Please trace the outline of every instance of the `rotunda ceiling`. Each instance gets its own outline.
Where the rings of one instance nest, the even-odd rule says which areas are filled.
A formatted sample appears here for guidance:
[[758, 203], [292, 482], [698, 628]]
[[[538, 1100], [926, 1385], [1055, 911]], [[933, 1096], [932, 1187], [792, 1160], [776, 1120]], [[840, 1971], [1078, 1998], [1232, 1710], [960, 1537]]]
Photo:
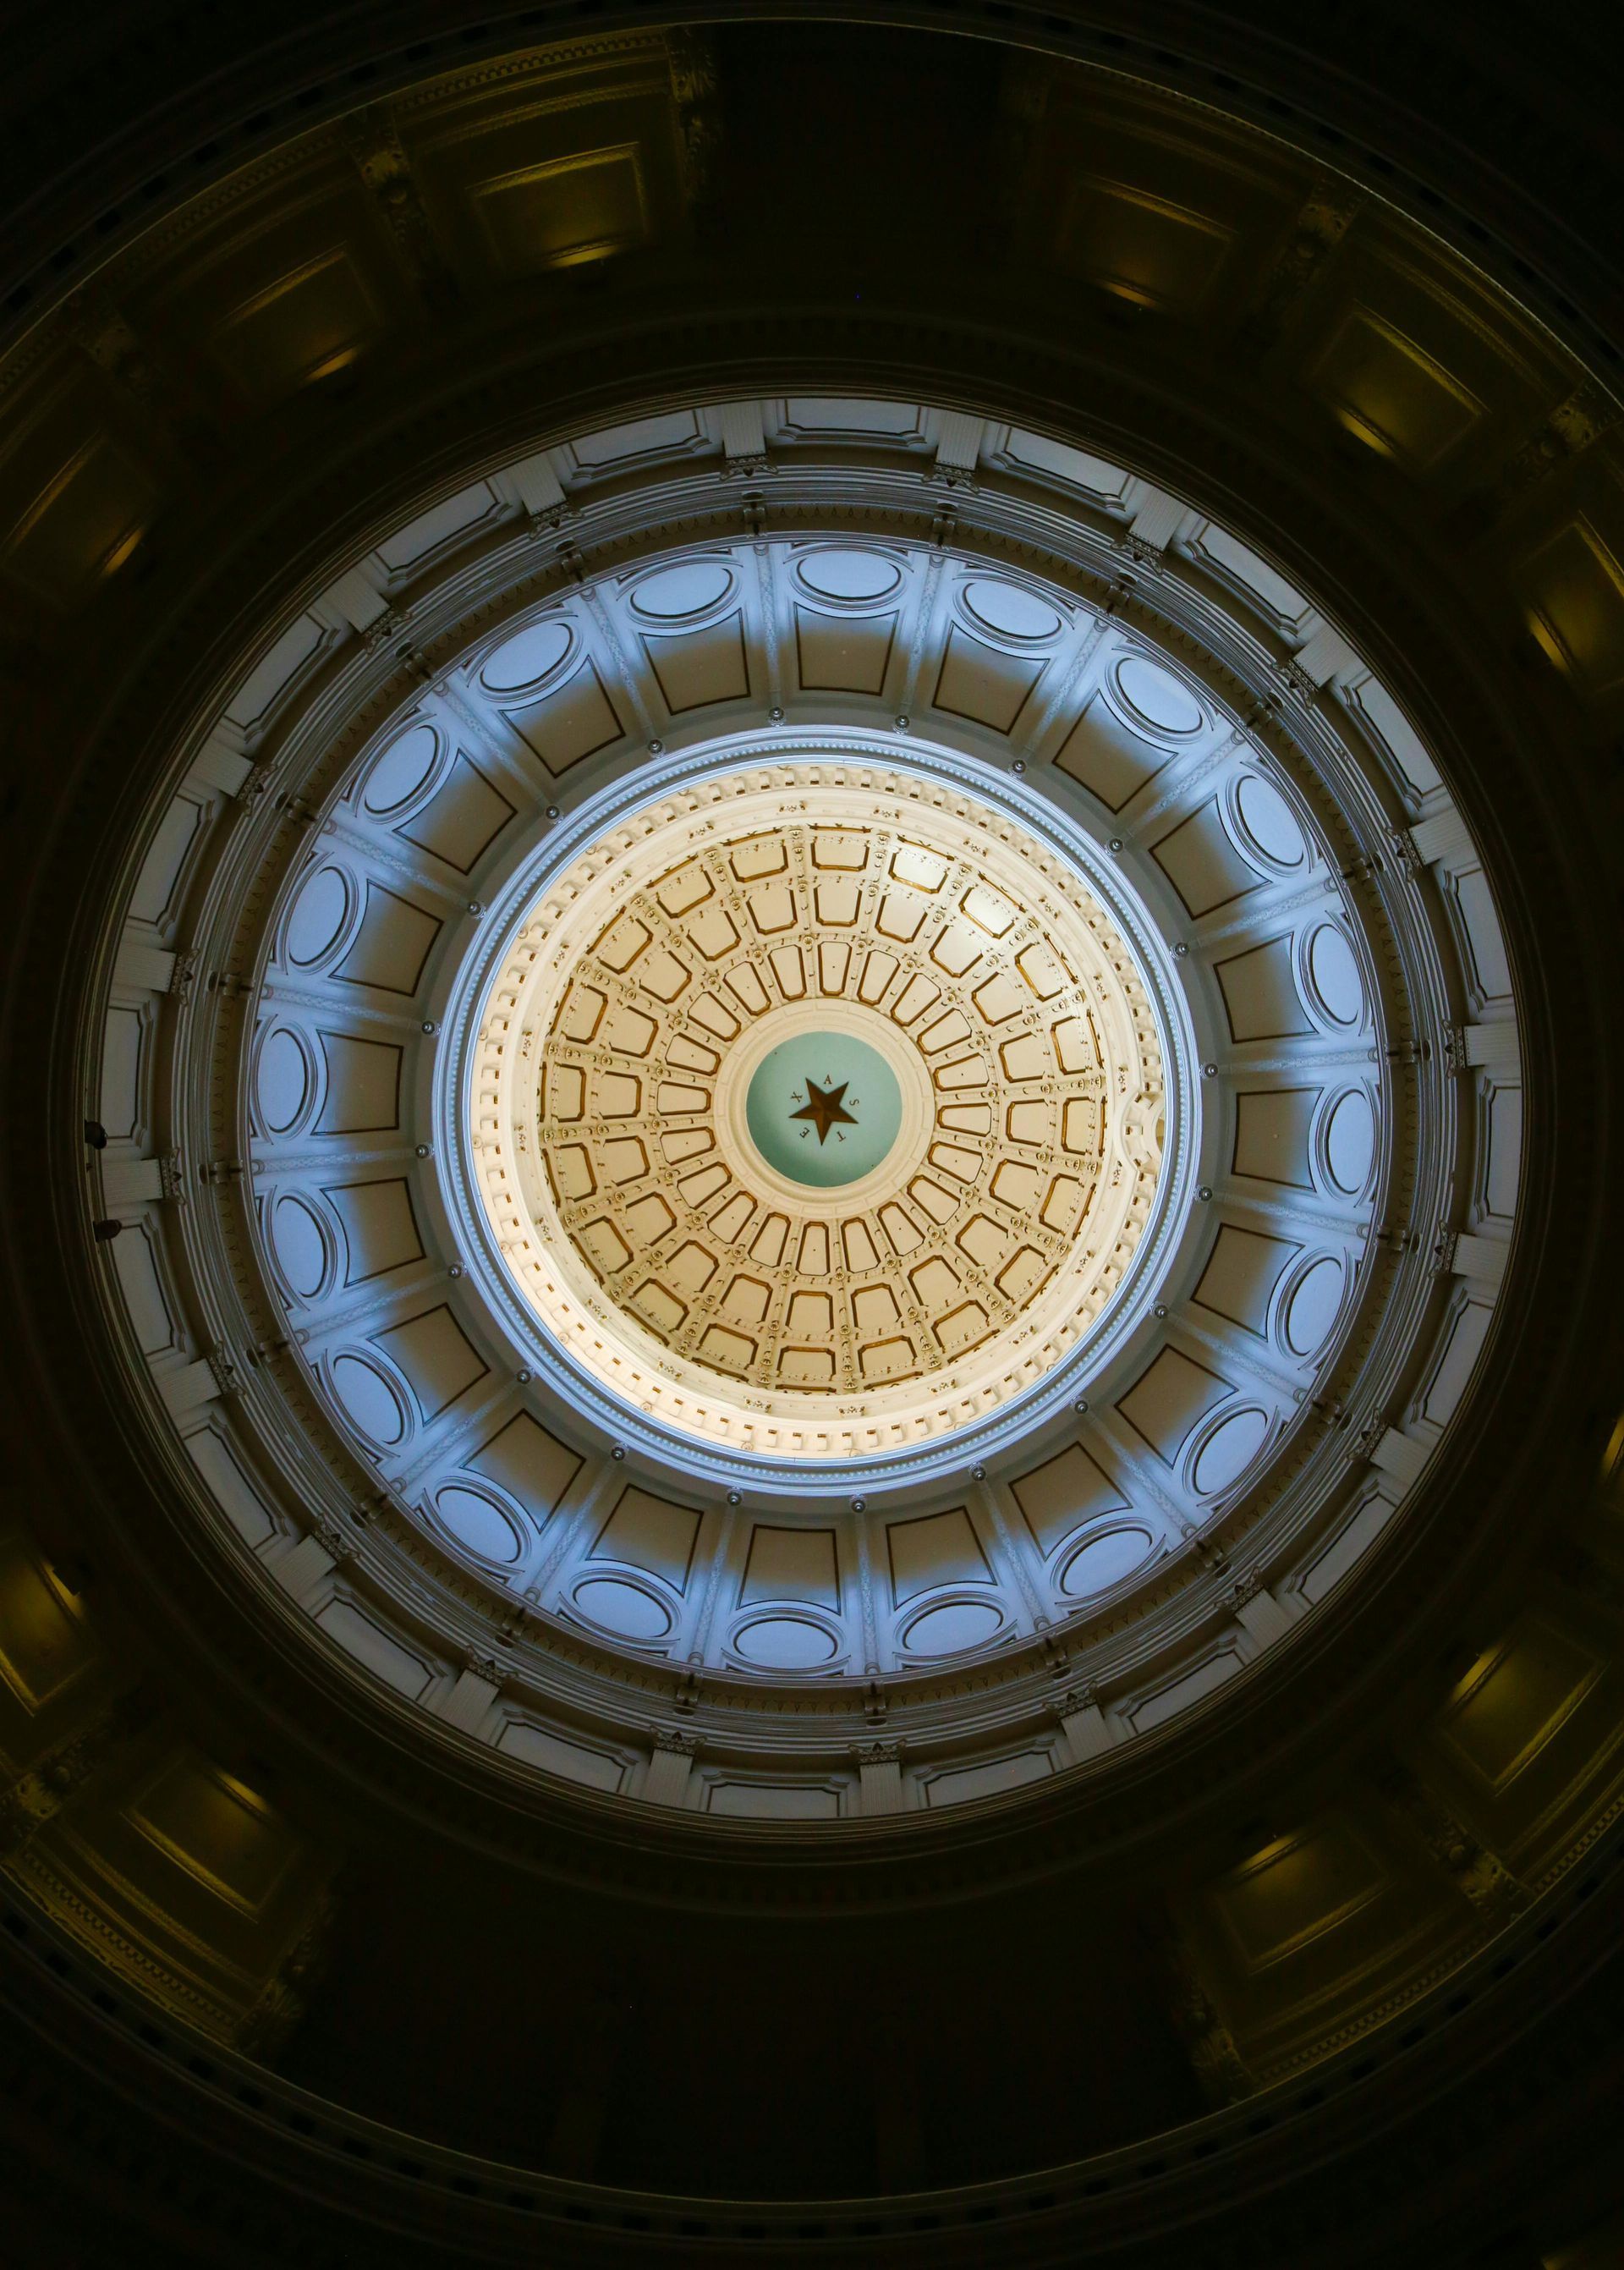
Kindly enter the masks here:
[[[1490, 1323], [1514, 1199], [1517, 1043], [1494, 915], [1467, 827], [1404, 713], [1339, 631], [1233, 534], [1071, 443], [913, 406], [805, 399], [675, 412], [550, 446], [426, 512], [308, 609], [204, 719], [129, 905], [124, 946], [181, 974], [160, 1006], [109, 1000], [102, 1106], [108, 1125], [152, 1126], [152, 1020], [176, 1020], [173, 1187], [241, 1189], [242, 1212], [157, 1213], [121, 1278], [201, 1512], [350, 1663], [520, 1768], [719, 1814], [815, 1820], [963, 1802], [1104, 1758], [1210, 1699], [1297, 1624], [1329, 1612], [1463, 1405]], [[182, 1353], [152, 1324], [172, 1273], [219, 1317], [213, 1346]], [[771, 508], [730, 486], [727, 436], [770, 441]], [[931, 480], [948, 446], [976, 464], [948, 530]], [[876, 1692], [908, 1756], [863, 1762]], [[240, 1129], [236, 1165], [207, 1166], [221, 1124]], [[234, 979], [189, 990], [187, 953]]]
[[618, 1395], [697, 1435], [775, 1456], [838, 1458], [899, 1447], [975, 1419], [1038, 1379], [1082, 1339], [1123, 1278], [1158, 1182], [1163, 1091], [1153, 1011], [1125, 943], [1077, 871], [967, 790], [853, 755], [703, 772], [640, 807], [573, 861], [525, 911], [494, 989], [471, 1107], [482, 1192], [493, 1232], [545, 1326]]

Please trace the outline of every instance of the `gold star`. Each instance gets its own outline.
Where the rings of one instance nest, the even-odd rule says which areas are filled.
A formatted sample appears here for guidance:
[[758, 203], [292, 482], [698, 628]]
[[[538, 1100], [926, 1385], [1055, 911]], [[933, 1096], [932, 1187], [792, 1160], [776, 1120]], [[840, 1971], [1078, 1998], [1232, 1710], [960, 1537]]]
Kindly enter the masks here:
[[845, 1109], [842, 1102], [849, 1081], [825, 1088], [809, 1079], [806, 1083], [809, 1099], [806, 1104], [790, 1115], [793, 1119], [812, 1121], [816, 1127], [820, 1147], [826, 1141], [831, 1129], [840, 1124], [856, 1124], [854, 1114]]

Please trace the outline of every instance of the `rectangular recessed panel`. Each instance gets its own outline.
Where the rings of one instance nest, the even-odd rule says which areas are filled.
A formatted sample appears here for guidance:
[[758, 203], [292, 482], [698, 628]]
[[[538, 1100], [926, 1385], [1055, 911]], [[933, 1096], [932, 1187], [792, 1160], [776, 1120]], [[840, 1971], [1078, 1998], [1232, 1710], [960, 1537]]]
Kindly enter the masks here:
[[481, 481], [443, 501], [379, 542], [376, 554], [387, 568], [396, 575], [417, 568], [435, 554], [456, 544], [497, 513], [497, 497], [487, 482]]
[[798, 605], [796, 610], [796, 631], [800, 682], [805, 690], [842, 690], [874, 694], [881, 693], [893, 651], [899, 617], [894, 612], [871, 617], [834, 617]]
[[124, 1233], [112, 1247], [112, 1260], [142, 1354], [149, 1357], [181, 1346], [177, 1326], [171, 1314], [158, 1266], [157, 1250], [146, 1222], [125, 1223]]
[[964, 1507], [926, 1517], [888, 1523], [886, 1532], [894, 1599], [898, 1607], [923, 1591], [952, 1583], [991, 1583], [992, 1574]]
[[548, 1730], [521, 1721], [511, 1721], [504, 1729], [495, 1746], [501, 1752], [581, 1784], [609, 1792], [620, 1790], [627, 1770], [623, 1761], [609, 1754], [567, 1740]]
[[414, 1214], [410, 1187], [403, 1176], [329, 1187], [323, 1191], [339, 1218], [345, 1236], [345, 1284], [366, 1281], [422, 1257], [424, 1250]]
[[1447, 1422], [1462, 1402], [1492, 1321], [1492, 1309], [1483, 1302], [1466, 1299], [1457, 1308], [1447, 1326], [1442, 1346], [1435, 1357], [1418, 1398], [1418, 1415], [1440, 1426]]
[[177, 797], [166, 807], [145, 860], [128, 909], [129, 918], [161, 926], [176, 912], [175, 901], [190, 854], [198, 837], [205, 816], [203, 805], [187, 797]]
[[471, 189], [471, 201], [492, 265], [502, 274], [520, 275], [597, 260], [643, 241], [649, 234], [649, 215], [639, 147], [634, 142], [570, 153], [480, 182]]
[[20, 1532], [0, 1532], [0, 1673], [27, 1710], [33, 1713], [79, 1676], [97, 1657], [97, 1650], [79, 1613], [76, 1597], [34, 1552]]
[[206, 1428], [187, 1437], [186, 1450], [239, 1534], [250, 1547], [257, 1550], [276, 1534], [276, 1524], [252, 1482], [240, 1465], [227, 1441]]
[[691, 633], [643, 636], [642, 643], [668, 708], [674, 713], [746, 695], [750, 690], [742, 615], [736, 613], [721, 622]]
[[659, 1576], [680, 1591], [686, 1587], [702, 1517], [699, 1511], [630, 1487], [624, 1492], [598, 1535], [591, 1558], [614, 1559]]
[[752, 1532], [738, 1600], [805, 1600], [839, 1608], [839, 1566], [834, 1551], [834, 1530], [787, 1530], [760, 1520]]
[[1314, 365], [1309, 381], [1348, 428], [1383, 454], [1404, 459], [1417, 468], [1429, 469], [1456, 447], [1484, 414], [1484, 406], [1472, 391], [1414, 341], [1368, 307], [1355, 307], [1348, 311]]
[[433, 1676], [426, 1662], [401, 1645], [352, 1603], [339, 1598], [329, 1603], [315, 1618], [317, 1624], [354, 1658], [386, 1683], [414, 1701], [419, 1697]]
[[1294, 974], [1291, 937], [1281, 936], [1213, 965], [1225, 1000], [1232, 1035], [1237, 1042], [1309, 1035], [1315, 1030], [1302, 1006]]
[[1514, 1216], [1520, 1177], [1523, 1141], [1523, 1100], [1521, 1087], [1496, 1086], [1484, 1079], [1479, 1109], [1483, 1131], [1479, 1172], [1479, 1204], [1486, 1217], [1509, 1222]]
[[1131, 478], [1125, 471], [1064, 443], [1020, 429], [1011, 429], [1006, 446], [1006, 455], [1012, 464], [1042, 475], [1046, 481], [1104, 503], [1119, 501]]
[[1229, 1650], [1219, 1651], [1130, 1706], [1124, 1713], [1136, 1732], [1146, 1732], [1175, 1716], [1218, 1689], [1242, 1668], [1239, 1657]]
[[369, 878], [367, 881], [365, 908], [360, 929], [335, 974], [339, 980], [410, 998], [417, 990], [426, 960], [443, 924], [438, 917]]
[[470, 1469], [493, 1480], [509, 1493], [541, 1526], [550, 1517], [573, 1483], [583, 1463], [581, 1458], [526, 1413], [520, 1413], [465, 1460]]
[[326, 1065], [326, 1091], [315, 1131], [319, 1133], [351, 1133], [396, 1131], [399, 1121], [399, 1087], [404, 1050], [396, 1044], [360, 1040], [341, 1034], [322, 1031], [317, 1035]]
[[1552, 1739], [1602, 1676], [1605, 1666], [1598, 1657], [1571, 1635], [1540, 1618], [1529, 1617], [1509, 1642], [1468, 1674], [1458, 1697], [1442, 1716], [1439, 1730], [1445, 1743], [1479, 1779], [1495, 1791], [1502, 1788], [1518, 1775]]
[[1121, 723], [1103, 701], [1094, 700], [1081, 714], [1056, 753], [1054, 760], [1059, 768], [1093, 792], [1110, 811], [1118, 812], [1170, 761], [1169, 754]]
[[1009, 732], [1046, 668], [1045, 659], [1010, 655], [955, 627], [950, 632], [932, 699], [936, 708], [988, 725], [1001, 732]]
[[1539, 644], [1559, 666], [1572, 672], [1590, 694], [1609, 692], [1624, 679], [1624, 566], [1593, 523], [1582, 514], [1548, 539], [1529, 561], [1524, 576], [1531, 599], [1531, 619]]
[[87, 600], [104, 579], [128, 559], [159, 507], [160, 493], [156, 478], [133, 452], [103, 428], [67, 449], [43, 481], [34, 486], [42, 462], [37, 438], [29, 452], [14, 453], [9, 471], [20, 476], [33, 492], [0, 543], [0, 560], [19, 582], [58, 606], [75, 607]]
[[1088, 1521], [1106, 1512], [1125, 1509], [1130, 1502], [1080, 1444], [1074, 1444], [1012, 1483], [1012, 1492], [1039, 1548], [1046, 1556], [1067, 1536]]
[[1224, 829], [1218, 801], [1213, 797], [1153, 846], [1153, 855], [1168, 877], [1190, 915], [1198, 917], [1259, 887], [1263, 878], [1242, 856]]
[[1348, 1824], [1336, 1822], [1314, 1833], [1278, 1842], [1227, 1879], [1212, 1895], [1232, 1945], [1246, 1969], [1255, 1971], [1285, 1959], [1339, 1926], [1387, 1888], [1389, 1878], [1378, 1861]]
[[836, 1819], [840, 1812], [840, 1792], [830, 1787], [745, 1782], [719, 1782], [710, 1785], [705, 1809], [713, 1814], [736, 1818], [773, 1820]]
[[923, 1784], [926, 1805], [935, 1807], [968, 1800], [1025, 1785], [1049, 1777], [1054, 1770], [1052, 1756], [1047, 1750], [1027, 1750], [1005, 1758], [935, 1774]]
[[213, 330], [213, 354], [238, 388], [255, 403], [269, 402], [310, 380], [355, 361], [380, 333], [384, 316], [377, 296], [348, 244], [335, 244], [271, 282], [239, 306]]
[[1235, 1174], [1296, 1188], [1313, 1189], [1314, 1183], [1309, 1162], [1309, 1137], [1314, 1111], [1323, 1094], [1319, 1088], [1292, 1088], [1264, 1091], [1242, 1091], [1236, 1096], [1236, 1126], [1233, 1164]]
[[516, 808], [478, 766], [459, 753], [447, 779], [425, 807], [398, 827], [397, 834], [464, 874], [471, 872], [490, 845], [514, 818]]
[[1084, 177], [1074, 184], [1061, 223], [1059, 249], [1064, 262], [1133, 304], [1193, 313], [1206, 301], [1215, 286], [1234, 241], [1232, 230], [1214, 220], [1124, 182]]
[[1302, 1248], [1288, 1241], [1227, 1224], [1221, 1228], [1194, 1297], [1200, 1305], [1261, 1336], [1264, 1333], [1271, 1296], [1282, 1272]]
[[187, 1754], [174, 1759], [130, 1806], [127, 1816], [138, 1831], [206, 1889], [247, 1915], [261, 1914], [299, 1856], [300, 1846], [291, 1829], [255, 1792], [231, 1775]]
[[641, 419], [582, 437], [568, 445], [576, 463], [589, 471], [686, 452], [707, 438], [697, 413], [686, 409]]
[[1492, 1002], [1509, 1002], [1511, 992], [1510, 973], [1504, 944], [1487, 879], [1480, 869], [1474, 868], [1452, 877], [1445, 892], [1446, 903], [1453, 909], [1463, 949], [1463, 956], [1479, 1008]]
[[1173, 1464], [1180, 1446], [1202, 1415], [1233, 1391], [1231, 1384], [1171, 1346], [1163, 1348], [1133, 1388], [1119, 1399], [1116, 1407], [1130, 1424], [1165, 1463]]
[[523, 709], [512, 709], [506, 713], [529, 746], [554, 776], [620, 738], [624, 727], [592, 663], [589, 660], [551, 697]]
[[374, 1342], [398, 1365], [419, 1400], [425, 1422], [429, 1421], [486, 1374], [488, 1367], [471, 1346], [449, 1306], [442, 1304], [372, 1338]]

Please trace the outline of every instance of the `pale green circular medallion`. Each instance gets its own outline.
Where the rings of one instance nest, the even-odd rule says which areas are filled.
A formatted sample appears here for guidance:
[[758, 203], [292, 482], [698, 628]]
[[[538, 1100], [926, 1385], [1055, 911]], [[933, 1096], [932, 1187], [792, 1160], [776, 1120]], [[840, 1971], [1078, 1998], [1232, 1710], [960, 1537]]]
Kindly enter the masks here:
[[848, 1034], [812, 1031], [782, 1042], [766, 1056], [750, 1079], [745, 1116], [751, 1137], [765, 1161], [784, 1177], [812, 1189], [832, 1189], [857, 1181], [880, 1165], [898, 1138], [903, 1108], [897, 1079], [881, 1055], [870, 1044]]

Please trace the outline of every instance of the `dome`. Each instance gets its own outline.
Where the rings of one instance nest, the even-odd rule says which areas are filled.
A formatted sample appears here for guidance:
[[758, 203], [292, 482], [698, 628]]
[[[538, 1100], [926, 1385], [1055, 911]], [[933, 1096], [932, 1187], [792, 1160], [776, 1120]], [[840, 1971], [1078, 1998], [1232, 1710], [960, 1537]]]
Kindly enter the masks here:
[[[235, 1532], [259, 1580], [293, 1590], [313, 1640], [433, 1716], [459, 1659], [479, 1664], [479, 1736], [504, 1758], [628, 1801], [826, 1825], [1013, 1791], [1158, 1734], [1331, 1606], [1464, 1411], [1496, 1304], [1515, 1201], [1446, 1224], [1445, 1192], [1472, 1184], [1487, 1130], [1451, 1108], [1473, 1059], [1513, 1072], [1521, 1053], [1512, 1000], [1473, 991], [1504, 953], [1490, 896], [1474, 896], [1469, 961], [1427, 871], [1477, 854], [1425, 746], [1341, 632], [1300, 596], [1284, 635], [1280, 578], [1209, 517], [1070, 435], [809, 391], [795, 403], [708, 404], [556, 441], [412, 514], [438, 530], [428, 563], [385, 595], [354, 560], [190, 730], [254, 798], [245, 827], [219, 797], [195, 824], [232, 828], [193, 935], [253, 976], [241, 997], [177, 1003], [175, 1068], [196, 1121], [243, 1129], [241, 1196], [210, 1227], [168, 1216], [165, 1278], [228, 1274], [243, 1323], [178, 1407], [157, 1366], [152, 1400], [185, 1445], [202, 1532]], [[768, 441], [772, 523], [737, 538], [725, 434], [741, 418]], [[908, 1758], [881, 1792], [854, 1754], [875, 1691], [907, 1728]], [[947, 542], [926, 523], [945, 432], [977, 477]], [[659, 1725], [647, 1723], [651, 1664], [720, 1681]], [[908, 419], [927, 445], [876, 481], [864, 434]], [[567, 564], [523, 500], [559, 493], [571, 514]], [[1395, 1362], [1421, 1379], [1405, 1425], [1376, 1425]], [[379, 714], [376, 697], [418, 617], [438, 627]], [[1180, 530], [1149, 560], [1125, 546], [1152, 509]], [[1437, 1227], [1396, 1247], [1382, 1225], [1400, 1202]], [[598, 514], [612, 516], [613, 564], [580, 569]], [[675, 1777], [658, 1742], [685, 1732], [693, 1773]], [[140, 1107], [107, 1087], [98, 1110], [113, 1125]]]
[[1169, 2270], [1598, 2270], [1619, 2253], [1621, 1450], [1617, 1373], [1616, 751], [1624, 725], [1624, 515], [1606, 266], [1606, 60], [1578, 26], [1542, 45], [1484, 12], [1346, 27], [1262, 9], [721, 8], [702, 26], [628, 0], [571, 9], [286, 4], [18, 26], [0, 328], [0, 661], [14, 761], [3, 782], [6, 1365], [0, 1368], [0, 2162], [18, 2261], [419, 2270], [713, 2261]]

